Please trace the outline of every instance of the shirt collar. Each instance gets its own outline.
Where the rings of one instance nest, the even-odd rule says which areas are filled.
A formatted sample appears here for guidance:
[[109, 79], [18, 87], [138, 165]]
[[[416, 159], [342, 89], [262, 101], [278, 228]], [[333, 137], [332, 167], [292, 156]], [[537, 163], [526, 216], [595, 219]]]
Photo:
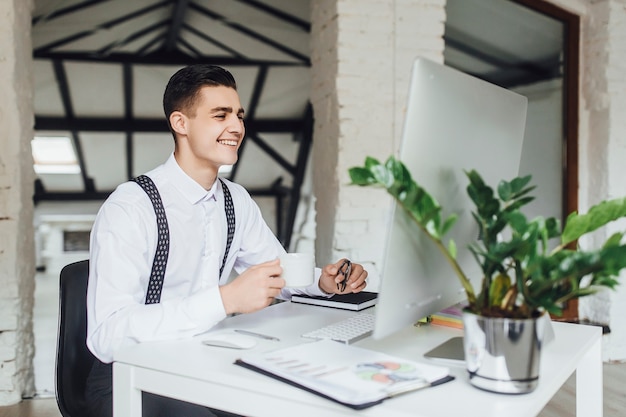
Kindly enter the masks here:
[[184, 172], [177, 162], [173, 153], [172, 153], [164, 165], [165, 174], [178, 189], [178, 190], [192, 205], [204, 201], [208, 201], [212, 199], [216, 200], [215, 193], [216, 193], [218, 180], [216, 179], [211, 188], [207, 191], [199, 184]]

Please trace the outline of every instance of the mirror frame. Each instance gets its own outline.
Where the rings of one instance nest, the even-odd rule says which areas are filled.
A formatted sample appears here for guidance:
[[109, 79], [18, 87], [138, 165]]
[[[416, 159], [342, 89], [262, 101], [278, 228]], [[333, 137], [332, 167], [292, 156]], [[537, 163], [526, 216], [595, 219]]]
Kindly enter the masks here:
[[[562, 217], [563, 221], [567, 218], [568, 214], [578, 210], [578, 200], [579, 174], [578, 161], [579, 151], [578, 146], [579, 130], [579, 105], [580, 83], [579, 79], [580, 67], [580, 16], [569, 12], [547, 1], [541, 0], [512, 0], [515, 2], [528, 8], [560, 21], [563, 23], [563, 110], [563, 147], [562, 170]], [[569, 302], [563, 312], [563, 316], [556, 318], [562, 321], [575, 321], [579, 320], [578, 311], [578, 300], [574, 299]]]

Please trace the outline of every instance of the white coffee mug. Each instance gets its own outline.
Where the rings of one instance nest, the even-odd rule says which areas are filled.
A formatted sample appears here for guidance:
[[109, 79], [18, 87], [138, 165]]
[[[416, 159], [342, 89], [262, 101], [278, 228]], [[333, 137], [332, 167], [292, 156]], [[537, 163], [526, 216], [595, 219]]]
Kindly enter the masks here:
[[315, 260], [313, 254], [305, 253], [286, 253], [280, 257], [280, 264], [283, 270], [281, 276], [286, 282], [286, 287], [305, 287], [313, 284], [314, 280]]

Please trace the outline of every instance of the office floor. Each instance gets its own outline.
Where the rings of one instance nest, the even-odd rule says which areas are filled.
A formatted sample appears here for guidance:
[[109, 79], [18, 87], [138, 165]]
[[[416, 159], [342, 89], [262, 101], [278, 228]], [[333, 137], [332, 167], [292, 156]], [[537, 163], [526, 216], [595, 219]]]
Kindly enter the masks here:
[[[57, 325], [58, 303], [58, 276], [52, 276], [44, 274], [38, 274], [36, 278], [34, 321], [36, 351], [34, 361], [37, 397], [12, 406], [0, 407], [0, 417], [61, 417], [54, 396], [54, 362]], [[604, 417], [616, 417], [626, 415], [626, 363], [604, 364]], [[544, 409], [539, 417], [564, 417], [575, 416], [575, 378], [573, 375], [564, 386]]]

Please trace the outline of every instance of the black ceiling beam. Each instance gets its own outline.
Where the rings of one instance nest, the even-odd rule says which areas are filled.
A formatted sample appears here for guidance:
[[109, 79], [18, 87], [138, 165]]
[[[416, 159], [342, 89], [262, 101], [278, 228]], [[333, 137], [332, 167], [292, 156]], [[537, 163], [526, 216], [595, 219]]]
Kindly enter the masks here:
[[255, 8], [263, 11], [279, 19], [289, 23], [300, 28], [308, 33], [310, 31], [311, 27], [310, 23], [304, 20], [300, 19], [281, 10], [270, 6], [262, 2], [255, 0], [237, 0], [242, 3], [246, 4]]
[[309, 102], [305, 111], [304, 118], [305, 124], [303, 130], [296, 136], [300, 143], [292, 186], [290, 192], [289, 208], [285, 228], [288, 232], [285, 240], [283, 243], [286, 248], [290, 247], [292, 234], [294, 228], [297, 211], [298, 206], [300, 202], [302, 185], [306, 174], [306, 168], [309, 157], [310, 150], [313, 140], [313, 126], [314, 122], [313, 113], [313, 109], [311, 103]]
[[503, 51], [499, 51], [485, 52], [488, 48], [481, 48], [479, 41], [473, 39], [465, 34], [449, 31], [444, 37], [446, 47], [453, 48], [476, 59], [495, 67], [502, 71], [507, 71], [513, 69], [519, 69], [531, 74], [537, 79], [548, 79], [553, 78], [554, 66], [549, 63], [544, 63], [545, 66], [532, 62], [501, 59], [507, 54]]
[[194, 55], [191, 56], [194, 57], [196, 61], [198, 57], [202, 57], [202, 53], [192, 45], [183, 39], [182, 38], [178, 40], [181, 46], [182, 46], [181, 51], [184, 47], [185, 48]]
[[453, 48], [473, 58], [481, 61], [489, 65], [503, 69], [507, 68], [516, 57], [509, 52], [495, 49], [493, 45], [484, 42], [468, 34], [447, 24], [445, 34], [443, 37], [446, 48]]
[[[114, 190], [110, 190], [108, 191], [69, 192], [35, 192], [33, 199], [36, 204], [43, 201], [104, 201]], [[266, 197], [271, 197], [284, 196], [289, 192], [286, 189], [278, 187], [273, 187], [269, 188], [247, 188], [248, 192], [253, 196]]]
[[34, 49], [34, 55], [47, 52], [59, 47], [91, 35], [96, 33], [101, 30], [106, 29], [110, 29], [129, 20], [139, 17], [156, 9], [169, 5], [171, 1], [162, 1], [162, 2], [151, 5], [136, 11], [100, 24], [93, 29], [79, 32], [65, 38], [53, 42], [38, 48]]
[[[246, 117], [252, 120], [254, 120], [259, 101], [262, 94], [266, 79], [267, 79], [268, 67], [264, 65], [260, 67], [256, 77], [254, 86], [250, 100], [248, 109], [246, 109]], [[239, 165], [235, 164], [228, 179], [235, 180]], [[238, 153], [239, 155], [239, 159], [241, 159], [244, 153], [247, 141], [241, 143]], [[250, 135], [251, 132], [254, 136], [254, 130], [246, 123], [247, 130]]]
[[534, 66], [545, 68], [544, 72], [528, 71], [526, 66], [521, 64], [505, 71], [499, 71], [483, 74], [482, 78], [497, 85], [510, 89], [517, 87], [555, 79], [562, 78], [562, 64], [560, 54], [557, 54], [552, 57], [542, 60], [537, 60], [533, 61]]
[[276, 162], [292, 175], [295, 175], [295, 166], [285, 159], [266, 142], [257, 135], [255, 134], [246, 134], [249, 138]]
[[251, 119], [254, 119], [256, 116], [256, 112], [259, 104], [260, 98], [263, 92], [267, 78], [268, 71], [268, 67], [269, 66], [265, 65], [260, 66], [256, 76], [255, 83], [251, 96], [249, 103], [249, 107], [246, 111], [246, 116]]
[[279, 240], [284, 247], [286, 247], [283, 242], [285, 241], [284, 235], [283, 218], [284, 217], [283, 213], [284, 209], [283, 208], [284, 204], [283, 203], [285, 198], [288, 194], [288, 190], [282, 186], [283, 177], [279, 177], [274, 180], [270, 186], [272, 190], [279, 191], [284, 195], [277, 195], [275, 198], [276, 227], [276, 235]]
[[225, 44], [209, 36], [195, 28], [187, 24], [183, 24], [183, 29], [190, 32], [199, 37], [205, 41], [210, 43], [227, 52], [236, 57], [243, 58], [245, 57], [236, 50], [231, 48]]
[[[70, 95], [66, 72], [62, 62], [55, 60], [52, 62], [56, 79], [59, 87], [59, 91], [67, 120], [71, 121], [74, 120], [74, 113]], [[68, 129], [71, 134], [75, 152], [77, 157], [85, 190], [88, 191], [93, 191], [95, 187], [92, 179], [88, 177], [80, 140], [79, 141], [78, 129]]]
[[493, 71], [486, 73], [478, 73], [471, 71], [464, 67], [451, 62], [446, 62], [446, 65], [488, 82], [504, 88], [511, 89], [522, 86], [555, 79], [562, 78], [561, 66], [558, 62], [559, 57], [555, 57], [555, 60], [549, 59], [545, 61], [547, 63], [539, 64], [545, 68], [551, 67], [551, 71], [547, 71], [540, 74], [533, 72], [529, 73], [522, 68], [512, 67], [506, 69]]
[[[81, 117], [74, 118], [35, 116], [35, 130], [69, 131], [100, 132], [169, 132], [167, 124], [164, 118], [136, 118], [131, 121], [129, 121], [124, 118], [103, 118]], [[246, 119], [246, 130], [265, 133], [291, 133], [302, 129], [303, 121], [300, 119], [258, 119], [254, 120]]]
[[249, 29], [243, 25], [233, 22], [221, 15], [194, 3], [190, 3], [189, 7], [194, 9], [200, 13], [212, 19], [220, 22], [235, 30], [248, 36], [256, 41], [263, 43], [288, 55], [304, 63], [309, 64], [310, 62], [309, 57], [283, 45], [259, 33]]
[[296, 67], [309, 66], [309, 63], [266, 60], [259, 60], [226, 56], [221, 57], [217, 56], [209, 56], [193, 57], [175, 51], [171, 53], [165, 53], [162, 51], [156, 51], [141, 56], [128, 53], [112, 53], [105, 56], [96, 56], [95, 54], [78, 52], [34, 52], [34, 59], [52, 59], [85, 62], [127, 63], [145, 65], [163, 65], [182, 66], [197, 63], [210, 64], [224, 66], [254, 66], [265, 65], [281, 67]]
[[46, 191], [41, 193], [35, 192], [33, 199], [35, 204], [44, 201], [105, 201], [112, 192], [113, 191], [100, 192], [96, 191], [76, 192], [50, 192]]
[[548, 81], [551, 79], [561, 78], [562, 77], [544, 78], [539, 79], [535, 77], [521, 77], [512, 79], [502, 82], [498, 83], [497, 81], [493, 83], [508, 89], [512, 89], [528, 85], [537, 84], [535, 83]]
[[104, 57], [110, 54], [112, 50], [122, 47], [140, 38], [158, 30], [160, 28], [167, 26], [171, 22], [167, 19], [149, 26], [135, 32], [121, 40], [117, 40], [109, 44], [95, 52], [96, 56]]
[[[125, 120], [132, 123], [133, 117], [133, 72], [131, 64], [123, 64], [123, 88], [124, 110]], [[133, 162], [134, 158], [133, 145], [133, 131], [129, 130], [126, 130], [125, 135], [125, 145], [126, 151], [125, 155], [126, 159], [126, 170], [128, 179], [132, 178], [133, 172]]]
[[42, 15], [34, 17], [31, 22], [33, 27], [38, 24], [49, 21], [67, 14], [70, 14], [90, 7], [95, 5], [109, 1], [110, 0], [92, 0], [88, 1], [84, 1], [80, 3], [70, 6]]
[[172, 14], [172, 18], [170, 27], [166, 42], [165, 41], [164, 50], [167, 52], [171, 52], [176, 48], [176, 44], [179, 38], [181, 27], [184, 21], [185, 16], [188, 6], [188, 0], [178, 0]]
[[[501, 55], [496, 56], [485, 52], [481, 49], [470, 46], [465, 40], [461, 41], [448, 36], [444, 36], [446, 47], [454, 48], [468, 55], [472, 56], [472, 58], [482, 61], [487, 64], [504, 70], [519, 67], [517, 63], [500, 59]], [[545, 71], [545, 69], [529, 65], [527, 70], [539, 73]]]
[[[134, 55], [134, 56], [141, 57], [147, 55], [152, 48], [157, 44], [163, 42], [164, 34], [161, 36], [156, 36], [152, 39], [146, 42], [143, 46], [139, 47]], [[132, 63], [137, 63], [135, 62], [129, 62]]]

